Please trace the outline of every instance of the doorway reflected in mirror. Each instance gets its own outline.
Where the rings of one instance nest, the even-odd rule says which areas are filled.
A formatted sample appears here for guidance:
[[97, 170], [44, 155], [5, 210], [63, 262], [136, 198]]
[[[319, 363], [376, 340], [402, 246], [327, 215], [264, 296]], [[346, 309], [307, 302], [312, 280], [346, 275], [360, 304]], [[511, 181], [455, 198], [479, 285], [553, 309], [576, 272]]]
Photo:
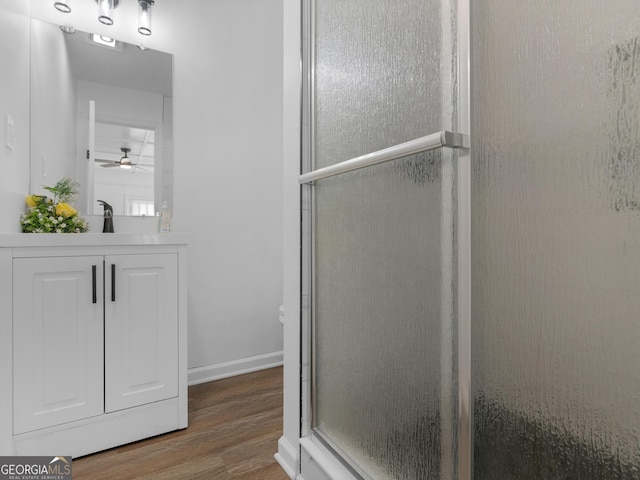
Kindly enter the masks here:
[[[155, 216], [154, 195], [154, 148], [155, 130], [134, 127], [130, 126], [96, 122], [95, 127], [95, 140], [93, 180], [95, 198], [110, 198], [116, 215], [147, 216]], [[94, 209], [94, 214], [100, 214], [100, 209], [96, 202]]]

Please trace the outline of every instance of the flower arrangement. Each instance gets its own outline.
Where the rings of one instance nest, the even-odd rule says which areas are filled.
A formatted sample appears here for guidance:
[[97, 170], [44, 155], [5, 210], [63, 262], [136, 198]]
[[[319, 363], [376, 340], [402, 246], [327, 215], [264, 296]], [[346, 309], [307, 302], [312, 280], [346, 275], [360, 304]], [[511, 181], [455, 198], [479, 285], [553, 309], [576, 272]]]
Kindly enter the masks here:
[[28, 195], [25, 200], [28, 209], [20, 218], [23, 233], [80, 233], [88, 231], [88, 224], [69, 203], [74, 199], [78, 192], [79, 184], [66, 176], [52, 187], [44, 186], [43, 188], [53, 194], [53, 199], [39, 195]]

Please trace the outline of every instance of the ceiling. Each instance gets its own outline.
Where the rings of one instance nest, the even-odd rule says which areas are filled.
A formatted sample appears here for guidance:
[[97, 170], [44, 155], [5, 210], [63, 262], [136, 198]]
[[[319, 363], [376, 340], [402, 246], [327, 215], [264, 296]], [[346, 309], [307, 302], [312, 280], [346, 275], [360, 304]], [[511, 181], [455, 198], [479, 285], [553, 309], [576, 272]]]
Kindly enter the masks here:
[[[131, 159], [132, 165], [138, 165], [144, 167], [144, 171], [153, 172], [154, 162], [154, 150], [155, 134], [154, 130], [150, 130], [100, 122], [96, 122], [95, 127], [95, 158], [104, 161], [118, 162], [123, 155], [121, 147], [125, 146], [130, 149], [128, 155]], [[122, 172], [129, 172], [125, 170]]]
[[113, 85], [119, 87], [162, 94], [168, 97], [172, 96], [172, 56], [165, 53], [152, 50], [143, 51], [135, 46], [124, 43], [121, 51], [98, 45], [90, 41], [87, 33], [78, 31], [74, 34], [65, 34], [60, 31], [65, 37], [72, 68], [77, 77], [89, 81]]

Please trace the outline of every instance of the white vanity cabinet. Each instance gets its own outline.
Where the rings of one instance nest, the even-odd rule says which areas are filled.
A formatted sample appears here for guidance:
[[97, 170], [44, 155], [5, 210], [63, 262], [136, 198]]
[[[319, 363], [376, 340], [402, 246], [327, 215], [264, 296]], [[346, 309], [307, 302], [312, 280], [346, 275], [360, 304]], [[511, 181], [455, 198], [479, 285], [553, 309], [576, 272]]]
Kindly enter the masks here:
[[13, 262], [13, 346], [14, 352], [13, 375], [14, 433], [19, 434], [98, 415], [104, 413], [104, 314], [102, 288], [103, 258], [94, 256], [52, 257], [16, 258]]
[[[186, 349], [186, 246], [184, 234], [150, 235], [48, 235], [26, 234], [21, 238], [34, 244], [4, 246], [0, 235], [0, 307], [3, 335], [0, 340], [0, 379], [11, 393], [0, 393], [0, 455], [83, 455], [187, 426]], [[59, 245], [41, 245], [47, 238], [59, 241]], [[11, 356], [7, 355], [3, 348], [11, 349]]]
[[152, 255], [112, 255], [105, 258], [106, 273], [105, 324], [105, 412], [111, 412], [178, 396], [178, 313], [177, 254], [156, 254]]

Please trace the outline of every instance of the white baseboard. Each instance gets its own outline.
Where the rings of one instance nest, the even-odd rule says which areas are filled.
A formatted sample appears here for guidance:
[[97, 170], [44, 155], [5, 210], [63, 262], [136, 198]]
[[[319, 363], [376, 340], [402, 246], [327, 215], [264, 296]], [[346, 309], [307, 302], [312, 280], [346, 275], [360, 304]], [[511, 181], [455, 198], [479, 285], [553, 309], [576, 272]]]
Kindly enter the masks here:
[[188, 385], [194, 385], [261, 370], [283, 365], [283, 352], [279, 351], [266, 354], [253, 356], [231, 361], [188, 369]]
[[274, 456], [276, 460], [291, 480], [295, 479], [299, 469], [299, 452], [283, 435], [278, 442], [278, 451]]
[[301, 453], [301, 473], [297, 480], [358, 480], [355, 476], [331, 454], [327, 451], [325, 447], [316, 443], [311, 437], [304, 437], [300, 439]]

